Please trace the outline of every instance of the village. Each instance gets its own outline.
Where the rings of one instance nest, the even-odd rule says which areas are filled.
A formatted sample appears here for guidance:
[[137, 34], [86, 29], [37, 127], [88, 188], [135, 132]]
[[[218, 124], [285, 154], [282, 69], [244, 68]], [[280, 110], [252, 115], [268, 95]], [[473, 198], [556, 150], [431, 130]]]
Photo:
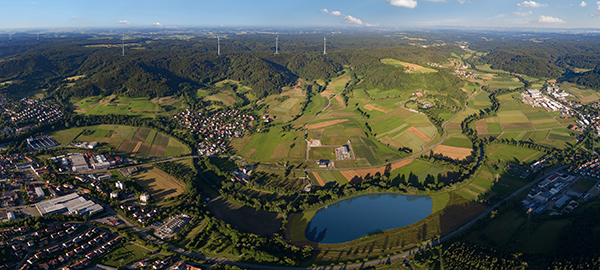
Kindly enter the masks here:
[[200, 155], [207, 156], [224, 152], [227, 144], [233, 137], [242, 137], [255, 119], [252, 115], [242, 114], [239, 110], [231, 109], [208, 116], [198, 112], [192, 112], [187, 109], [172, 117], [178, 120], [179, 124], [188, 129], [193, 133], [200, 134], [205, 141], [198, 144], [198, 151]]
[[21, 132], [20, 129], [29, 124], [43, 124], [52, 122], [60, 118], [63, 114], [60, 108], [57, 106], [45, 101], [41, 101], [34, 99], [23, 98], [17, 102], [12, 102], [9, 107], [7, 103], [2, 103], [3, 108], [2, 115], [4, 119], [16, 125], [16, 129], [10, 127], [6, 127], [1, 131], [7, 135]]

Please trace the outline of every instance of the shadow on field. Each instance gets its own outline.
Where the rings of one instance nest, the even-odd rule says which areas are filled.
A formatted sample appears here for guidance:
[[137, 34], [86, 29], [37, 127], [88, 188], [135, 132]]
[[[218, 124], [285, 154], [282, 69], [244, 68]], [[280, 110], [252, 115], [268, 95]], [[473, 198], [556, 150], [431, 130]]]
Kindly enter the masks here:
[[278, 232], [282, 224], [282, 216], [279, 214], [257, 211], [249, 207], [239, 205], [220, 197], [218, 197], [212, 201], [207, 205], [207, 209], [215, 216], [237, 227], [238, 228], [248, 232], [260, 235], [269, 235]]

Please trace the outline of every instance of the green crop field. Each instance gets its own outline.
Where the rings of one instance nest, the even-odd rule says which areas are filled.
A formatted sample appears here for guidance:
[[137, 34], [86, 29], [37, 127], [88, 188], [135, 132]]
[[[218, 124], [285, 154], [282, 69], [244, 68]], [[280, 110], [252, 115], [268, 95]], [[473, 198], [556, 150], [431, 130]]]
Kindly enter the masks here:
[[348, 183], [348, 180], [338, 171], [319, 171], [318, 173], [321, 177], [325, 183], [332, 182], [337, 182], [341, 185], [344, 185]]
[[50, 133], [51, 136], [55, 136], [58, 142], [64, 145], [68, 144], [74, 141], [99, 142], [101, 147], [108, 147], [116, 150], [116, 153], [122, 155], [131, 155], [138, 142], [142, 142], [135, 156], [143, 158], [186, 155], [192, 152], [190, 149], [176, 139], [151, 129], [128, 126], [116, 125], [100, 125], [96, 126], [90, 126], [67, 129]]
[[294, 139], [294, 133], [288, 132], [282, 133], [278, 131], [271, 131], [269, 132], [257, 133], [252, 136], [252, 138], [240, 153], [243, 156], [250, 159], [258, 161], [268, 161], [272, 156], [274, 151], [278, 144], [285, 141], [289, 141]]
[[381, 62], [397, 67], [404, 68], [414, 68], [417, 70], [413, 71], [409, 71], [410, 74], [410, 72], [421, 73], [432, 73], [439, 72], [433, 68], [429, 68], [415, 64], [410, 63], [388, 58], [389, 59], [381, 59]]
[[309, 153], [309, 159], [312, 160], [335, 160], [336, 158], [334, 151], [335, 147], [311, 147]]
[[459, 135], [446, 140], [441, 144], [443, 145], [455, 147], [466, 148], [472, 148], [472, 142], [467, 138], [463, 135]]
[[[74, 100], [75, 112], [84, 114], [97, 115], [119, 114], [134, 115], [139, 115], [145, 117], [153, 117], [157, 115], [166, 115], [170, 114], [162, 107], [168, 105], [177, 108], [181, 108], [181, 102], [175, 100], [174, 98], [165, 98], [149, 100], [148, 98], [131, 98], [112, 95], [106, 97], [96, 96], [90, 97], [80, 100]], [[169, 102], [161, 102], [161, 100], [165, 100], [169, 99]]]
[[529, 162], [534, 160], [544, 154], [543, 153], [532, 149], [520, 147], [509, 145], [498, 144], [494, 144], [487, 147], [488, 156], [490, 160], [496, 159], [503, 160], [503, 161], [520, 163], [523, 162]]

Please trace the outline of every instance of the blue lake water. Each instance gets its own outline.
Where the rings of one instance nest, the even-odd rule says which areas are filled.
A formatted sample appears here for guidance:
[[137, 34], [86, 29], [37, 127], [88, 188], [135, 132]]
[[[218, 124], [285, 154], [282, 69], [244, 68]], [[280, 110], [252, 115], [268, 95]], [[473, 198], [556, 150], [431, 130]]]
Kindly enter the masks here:
[[372, 194], [362, 195], [343, 200], [327, 206], [317, 211], [317, 212], [306, 228], [305, 235], [307, 239], [315, 242], [328, 244], [333, 243], [341, 243], [354, 240], [369, 234], [409, 225], [421, 220], [431, 214], [433, 204], [431, 198], [427, 196], [410, 196], [385, 193], [387, 194]]

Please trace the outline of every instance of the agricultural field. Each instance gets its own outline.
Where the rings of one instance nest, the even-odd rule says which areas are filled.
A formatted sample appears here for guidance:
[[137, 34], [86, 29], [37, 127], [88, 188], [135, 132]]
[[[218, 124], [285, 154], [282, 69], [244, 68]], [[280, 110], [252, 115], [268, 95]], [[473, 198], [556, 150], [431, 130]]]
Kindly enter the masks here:
[[432, 68], [424, 67], [420, 65], [415, 64], [406, 62], [403, 62], [399, 60], [393, 59], [388, 59], [390, 58], [386, 59], [381, 59], [381, 62], [390, 65], [397, 67], [404, 68], [413, 68], [417, 70], [413, 71], [409, 71], [410, 74], [410, 72], [421, 73], [433, 73], [438, 72], [438, 71]]
[[466, 136], [462, 135], [458, 135], [444, 141], [441, 145], [437, 146], [433, 151], [437, 154], [441, 154], [445, 156], [460, 160], [465, 158], [471, 155], [472, 150], [472, 143]]
[[116, 154], [121, 155], [132, 156], [140, 158], [158, 158], [168, 156], [177, 156], [190, 154], [191, 150], [185, 145], [173, 138], [166, 135], [150, 129], [119, 125], [100, 125], [92, 126], [80, 127], [57, 131], [50, 133], [51, 136], [55, 137], [60, 144], [64, 146], [72, 142], [82, 141], [93, 142], [98, 142], [100, 147], [104, 147], [115, 150]]
[[186, 188], [186, 184], [174, 177], [163, 171], [153, 167], [144, 167], [139, 170], [139, 173], [132, 176], [132, 179], [145, 190], [149, 192], [152, 200], [158, 202], [168, 198], [176, 196], [185, 192]]
[[[316, 181], [313, 181], [313, 184], [317, 184], [321, 186], [322, 186], [329, 182], [336, 182], [342, 185], [346, 184], [350, 181], [344, 177], [340, 171], [320, 171], [318, 172], [312, 172], [313, 175]], [[311, 179], [312, 181], [312, 176]]]
[[145, 117], [154, 117], [158, 115], [168, 115], [170, 111], [181, 108], [182, 104], [177, 97], [172, 96], [160, 98], [155, 98], [151, 100], [147, 98], [133, 98], [111, 95], [106, 97], [98, 96], [89, 97], [81, 100], [74, 100], [75, 112], [83, 114], [98, 115], [118, 114], [133, 115], [139, 115]]
[[527, 148], [501, 144], [492, 144], [487, 147], [487, 155], [490, 160], [498, 160], [505, 161], [511, 163], [522, 164], [520, 163], [528, 164], [535, 160], [536, 160], [543, 156], [545, 153], [535, 150]]
[[235, 148], [239, 150], [240, 155], [249, 160], [258, 161], [282, 161], [289, 160], [304, 161], [306, 157], [306, 142], [304, 141], [303, 132], [281, 132], [276, 128], [268, 132], [256, 133], [249, 138], [248, 136], [235, 140]]
[[409, 147], [415, 151], [420, 151], [422, 147], [435, 137], [437, 130], [429, 121], [425, 115], [414, 113], [402, 108], [397, 108], [374, 119], [369, 121], [372, 128], [372, 132], [376, 136], [377, 140], [394, 148]]
[[567, 82], [557, 83], [557, 85], [559, 88], [564, 90], [574, 96], [566, 99], [577, 101], [583, 104], [587, 104], [600, 101], [600, 97], [596, 91], [590, 88], [586, 88], [586, 87]]
[[399, 183], [406, 182], [410, 183], [411, 182], [418, 181], [418, 183], [424, 183], [429, 175], [436, 177], [440, 174], [446, 172], [447, 170], [443, 168], [435, 166], [427, 162], [420, 160], [415, 160], [410, 163], [406, 165], [391, 171], [389, 178], [392, 181], [392, 185], [398, 185]]

